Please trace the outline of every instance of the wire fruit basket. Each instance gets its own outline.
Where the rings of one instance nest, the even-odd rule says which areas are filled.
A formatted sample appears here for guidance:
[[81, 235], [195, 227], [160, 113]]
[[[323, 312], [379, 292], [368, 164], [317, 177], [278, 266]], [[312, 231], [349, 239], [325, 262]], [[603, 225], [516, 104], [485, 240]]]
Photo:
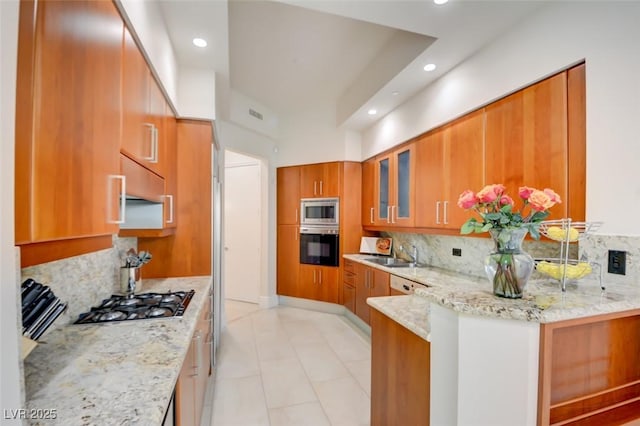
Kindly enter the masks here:
[[577, 280], [585, 277], [591, 274], [595, 268], [600, 270], [600, 284], [602, 288], [601, 269], [600, 264], [589, 262], [586, 258], [574, 259], [569, 257], [569, 248], [570, 244], [581, 240], [600, 227], [603, 222], [574, 222], [569, 218], [547, 221], [542, 222], [539, 229], [540, 233], [546, 237], [554, 241], [560, 242], [560, 256], [557, 258], [543, 258], [535, 259], [537, 271], [560, 282], [562, 291], [566, 291], [566, 285], [567, 281]]

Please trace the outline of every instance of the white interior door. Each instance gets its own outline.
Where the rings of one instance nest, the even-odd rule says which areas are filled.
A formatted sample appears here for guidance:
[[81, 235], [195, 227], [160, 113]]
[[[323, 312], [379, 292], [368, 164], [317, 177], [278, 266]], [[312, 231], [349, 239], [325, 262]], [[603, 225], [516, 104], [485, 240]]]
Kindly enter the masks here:
[[224, 239], [224, 260], [225, 264], [224, 273], [225, 298], [254, 303], [258, 303], [259, 299], [260, 277], [261, 193], [261, 182], [260, 163], [255, 159], [242, 156], [249, 161], [242, 162], [237, 160], [238, 154], [227, 152], [225, 166]]

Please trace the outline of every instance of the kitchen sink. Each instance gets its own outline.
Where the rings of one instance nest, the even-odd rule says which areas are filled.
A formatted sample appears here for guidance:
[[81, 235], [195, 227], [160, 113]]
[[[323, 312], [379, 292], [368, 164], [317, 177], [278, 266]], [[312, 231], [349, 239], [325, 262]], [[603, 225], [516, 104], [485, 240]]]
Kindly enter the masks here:
[[363, 259], [369, 262], [391, 268], [406, 267], [415, 267], [419, 266], [418, 264], [404, 260], [404, 259], [381, 257], [377, 257], [373, 258], [369, 258]]

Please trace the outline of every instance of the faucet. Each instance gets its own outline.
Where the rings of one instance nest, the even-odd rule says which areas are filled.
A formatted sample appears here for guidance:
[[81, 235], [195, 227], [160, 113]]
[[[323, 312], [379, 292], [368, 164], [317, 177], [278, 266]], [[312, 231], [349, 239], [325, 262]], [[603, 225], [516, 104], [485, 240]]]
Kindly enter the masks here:
[[410, 246], [412, 247], [411, 253], [408, 252], [403, 246], [404, 245], [400, 245], [399, 244], [398, 249], [408, 255], [411, 261], [414, 265], [418, 265], [418, 251], [416, 246], [414, 245]]

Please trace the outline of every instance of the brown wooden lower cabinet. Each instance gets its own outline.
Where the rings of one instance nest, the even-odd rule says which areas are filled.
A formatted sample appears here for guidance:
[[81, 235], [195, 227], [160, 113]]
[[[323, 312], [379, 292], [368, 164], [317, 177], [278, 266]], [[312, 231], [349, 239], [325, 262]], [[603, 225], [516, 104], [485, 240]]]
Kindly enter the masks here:
[[640, 309], [625, 312], [540, 325], [541, 329], [538, 417], [538, 424], [542, 426], [553, 425], [622, 425], [640, 418]]
[[415, 334], [375, 309], [371, 309], [371, 347], [372, 351], [371, 372], [371, 426], [408, 425], [429, 426], [430, 417], [430, 343]]
[[188, 426], [199, 425], [202, 415], [207, 384], [210, 374], [210, 349], [212, 332], [211, 327], [211, 317], [210, 302], [208, 302], [199, 319], [176, 385], [175, 402], [176, 417], [177, 425]]
[[318, 301], [322, 301], [332, 303], [338, 303], [338, 282], [339, 268], [335, 267], [301, 264], [299, 270], [299, 297]]
[[343, 306], [344, 306], [352, 312], [355, 313], [356, 309], [355, 303], [356, 299], [355, 283], [356, 277], [356, 263], [348, 259], [344, 259], [343, 264], [343, 272], [342, 295]]
[[278, 225], [277, 230], [277, 294], [286, 296], [299, 297], [299, 287], [298, 283], [300, 262], [299, 249], [300, 251], [299, 232], [299, 227], [296, 225]]
[[361, 264], [356, 264], [355, 289], [355, 314], [366, 323], [370, 325], [370, 312], [374, 310], [367, 304], [366, 299], [370, 297], [389, 296], [389, 290], [390, 274], [384, 271]]

